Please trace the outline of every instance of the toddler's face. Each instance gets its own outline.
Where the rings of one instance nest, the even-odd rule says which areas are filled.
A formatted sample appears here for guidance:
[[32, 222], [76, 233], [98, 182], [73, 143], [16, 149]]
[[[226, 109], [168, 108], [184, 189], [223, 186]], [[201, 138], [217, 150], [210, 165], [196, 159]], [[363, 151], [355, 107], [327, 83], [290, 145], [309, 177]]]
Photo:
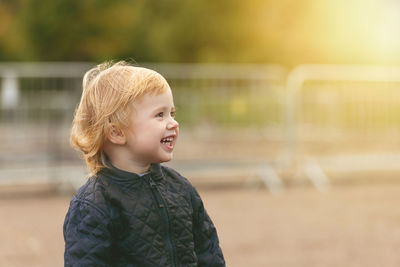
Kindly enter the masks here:
[[175, 107], [173, 101], [173, 96], [169, 87], [165, 92], [159, 95], [145, 95], [138, 101], [133, 103], [134, 109], [132, 117], [131, 125], [127, 132], [127, 144], [133, 161], [140, 162], [145, 164], [166, 162], [171, 160], [173, 155], [173, 150], [177, 140], [179, 130], [178, 123], [174, 118], [175, 114]]

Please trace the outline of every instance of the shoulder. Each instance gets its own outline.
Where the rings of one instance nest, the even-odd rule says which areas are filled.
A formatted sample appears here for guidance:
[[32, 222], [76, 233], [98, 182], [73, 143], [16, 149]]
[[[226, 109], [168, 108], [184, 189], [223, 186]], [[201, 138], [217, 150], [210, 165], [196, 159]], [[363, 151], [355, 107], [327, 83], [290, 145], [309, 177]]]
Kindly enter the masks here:
[[165, 178], [170, 182], [172, 182], [178, 185], [180, 185], [184, 187], [185, 191], [189, 193], [192, 200], [193, 201], [201, 201], [200, 197], [196, 189], [187, 178], [180, 174], [179, 172], [172, 168], [164, 166], [161, 167], [161, 168]]
[[192, 187], [192, 185], [188, 179], [180, 174], [179, 172], [174, 169], [170, 167], [164, 166], [162, 164], [161, 169], [164, 175], [164, 179], [165, 178], [169, 180], [172, 180], [177, 183], [181, 183], [180, 184]]
[[77, 192], [74, 196], [71, 201], [70, 208], [76, 208], [90, 210], [94, 210], [98, 213], [103, 214], [101, 215], [106, 216], [109, 210], [107, 198], [108, 193], [107, 192], [107, 182], [100, 176], [93, 176], [88, 178], [87, 182], [79, 188]]
[[89, 178], [87, 182], [81, 187], [71, 200], [70, 205], [64, 220], [63, 229], [64, 238], [66, 246], [66, 252], [65, 256], [75, 261], [74, 257], [78, 257], [75, 259], [80, 262], [79, 260], [86, 261], [87, 257], [79, 259], [85, 251], [88, 255], [99, 248], [98, 243], [101, 239], [102, 245], [106, 246], [108, 241], [111, 240], [111, 236], [114, 232], [114, 227], [111, 210], [105, 199], [102, 186], [101, 181], [96, 178]]

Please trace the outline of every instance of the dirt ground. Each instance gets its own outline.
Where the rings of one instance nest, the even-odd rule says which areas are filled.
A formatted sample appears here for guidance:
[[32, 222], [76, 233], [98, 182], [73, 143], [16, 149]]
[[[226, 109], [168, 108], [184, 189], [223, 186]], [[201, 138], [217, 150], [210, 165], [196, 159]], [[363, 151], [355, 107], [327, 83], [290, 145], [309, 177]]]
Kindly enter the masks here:
[[[249, 266], [254, 267], [274, 266], [278, 267], [347, 266], [386, 266], [400, 266], [400, 256], [398, 252], [400, 245], [400, 184], [358, 185], [334, 186], [326, 193], [321, 193], [309, 186], [291, 188], [278, 195], [273, 195], [264, 189], [248, 189], [240, 188], [211, 190], [199, 189], [205, 204], [218, 229], [220, 240], [228, 266], [235, 267]], [[70, 195], [43, 194], [39, 196], [26, 195], [14, 196], [0, 196], [0, 266], [37, 266], [46, 267], [63, 266], [63, 250], [62, 225], [69, 203]]]

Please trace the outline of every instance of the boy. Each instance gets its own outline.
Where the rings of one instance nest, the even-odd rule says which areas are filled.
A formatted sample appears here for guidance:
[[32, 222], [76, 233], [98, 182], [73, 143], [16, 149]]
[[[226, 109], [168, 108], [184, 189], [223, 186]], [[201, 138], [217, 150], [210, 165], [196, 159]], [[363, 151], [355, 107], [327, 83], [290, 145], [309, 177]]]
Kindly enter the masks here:
[[102, 64], [87, 72], [84, 77], [82, 98], [75, 114], [71, 134], [71, 144], [82, 152], [90, 172], [90, 177], [85, 185], [81, 187], [71, 201], [64, 225], [65, 255], [65, 266], [137, 266], [141, 267], [170, 266], [226, 266], [215, 228], [204, 207], [200, 197], [190, 182], [172, 169], [159, 165], [171, 160], [178, 135], [178, 124], [174, 117], [175, 111], [171, 90], [167, 82], [160, 74], [148, 69], [130, 66], [123, 62], [112, 65]]

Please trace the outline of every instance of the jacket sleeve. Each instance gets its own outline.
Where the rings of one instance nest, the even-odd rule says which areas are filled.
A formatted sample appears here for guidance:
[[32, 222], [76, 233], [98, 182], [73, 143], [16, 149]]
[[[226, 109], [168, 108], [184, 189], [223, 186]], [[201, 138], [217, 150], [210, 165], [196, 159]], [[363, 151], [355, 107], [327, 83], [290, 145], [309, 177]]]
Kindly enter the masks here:
[[64, 266], [109, 266], [111, 240], [111, 236], [108, 225], [110, 221], [101, 210], [91, 203], [83, 201], [73, 200], [65, 219], [63, 230], [65, 243]]
[[194, 234], [195, 250], [198, 260], [198, 267], [220, 267], [225, 266], [225, 262], [222, 251], [219, 245], [219, 241], [215, 226], [205, 210], [203, 203], [196, 189], [192, 187], [192, 203], [194, 211], [194, 221], [193, 225], [194, 229], [193, 232]]

